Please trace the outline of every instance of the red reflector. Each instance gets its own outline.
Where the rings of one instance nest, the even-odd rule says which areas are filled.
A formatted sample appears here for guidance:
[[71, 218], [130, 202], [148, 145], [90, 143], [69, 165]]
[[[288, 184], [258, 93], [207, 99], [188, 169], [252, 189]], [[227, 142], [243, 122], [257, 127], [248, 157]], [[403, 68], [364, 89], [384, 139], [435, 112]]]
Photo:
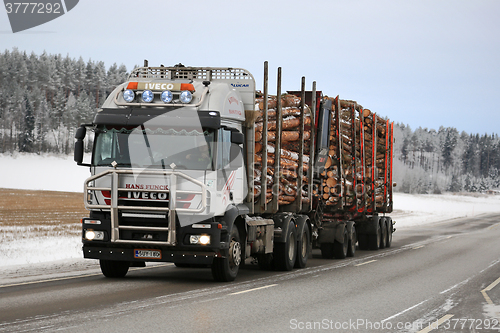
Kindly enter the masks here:
[[219, 223], [217, 227], [219, 228], [217, 229], [222, 229], [222, 224]]
[[195, 91], [194, 86], [193, 84], [183, 83], [181, 85], [181, 91], [187, 90], [190, 91]]
[[136, 90], [138, 87], [138, 82], [129, 82], [127, 88], [127, 89]]

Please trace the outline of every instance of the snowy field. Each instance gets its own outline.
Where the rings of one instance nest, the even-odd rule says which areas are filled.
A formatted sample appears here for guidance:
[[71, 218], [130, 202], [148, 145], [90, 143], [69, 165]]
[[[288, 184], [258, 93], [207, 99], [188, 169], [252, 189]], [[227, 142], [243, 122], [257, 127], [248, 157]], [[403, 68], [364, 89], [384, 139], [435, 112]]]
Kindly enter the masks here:
[[[0, 188], [61, 191], [68, 192], [82, 192], [84, 179], [89, 176], [89, 169], [85, 167], [78, 167], [73, 161], [72, 156], [44, 156], [19, 154], [14, 156], [0, 155]], [[394, 193], [394, 211], [391, 215], [396, 222], [396, 228], [400, 229], [462, 217], [472, 217], [486, 213], [500, 212], [500, 196], [488, 195], [455, 195], [451, 194], [435, 195], [413, 195]], [[0, 220], [0, 263], [0, 267], [24, 265], [51, 262], [55, 263], [63, 261], [70, 263], [82, 261], [81, 242], [78, 231], [57, 237], [45, 236], [30, 237], [30, 229], [16, 231], [24, 236], [17, 238], [2, 238], [1, 236], [16, 230], [7, 230]]]
[[54, 156], [48, 155], [42, 156], [34, 154], [17, 154], [13, 156], [0, 154], [0, 188], [7, 188], [37, 190], [49, 190], [71, 192], [83, 192], [83, 186], [84, 180], [90, 176], [89, 167], [77, 166], [73, 160], [73, 156]]

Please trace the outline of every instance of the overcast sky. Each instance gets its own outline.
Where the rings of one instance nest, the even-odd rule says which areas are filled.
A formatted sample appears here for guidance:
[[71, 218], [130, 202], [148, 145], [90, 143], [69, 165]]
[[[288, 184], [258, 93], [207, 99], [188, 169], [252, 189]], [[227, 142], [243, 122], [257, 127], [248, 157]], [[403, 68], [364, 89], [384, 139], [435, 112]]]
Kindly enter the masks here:
[[373, 111], [394, 121], [410, 125], [412, 129], [450, 127], [470, 133], [500, 133], [498, 126], [500, 122], [500, 0], [344, 0], [289, 0], [285, 1], [205, 0], [178, 1], [164, 0], [80, 0], [76, 7], [57, 19], [26, 31], [13, 34], [5, 10], [0, 10], [0, 51], [16, 47], [23, 52], [40, 54], [44, 52], [105, 62], [107, 68], [114, 63], [126, 65], [128, 70], [148, 59], [151, 66], [182, 64], [190, 66], [243, 67], [254, 74], [258, 90], [262, 88], [263, 61], [269, 61], [271, 91], [275, 93], [276, 68], [281, 66], [283, 71], [283, 90], [299, 90], [302, 75], [306, 77], [307, 89], [315, 81], [324, 94], [354, 100]]

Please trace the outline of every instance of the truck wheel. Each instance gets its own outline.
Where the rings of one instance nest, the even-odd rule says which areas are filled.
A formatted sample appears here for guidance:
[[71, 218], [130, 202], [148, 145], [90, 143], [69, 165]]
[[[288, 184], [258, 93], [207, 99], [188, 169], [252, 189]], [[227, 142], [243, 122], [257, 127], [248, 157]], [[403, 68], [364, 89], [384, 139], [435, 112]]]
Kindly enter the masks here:
[[333, 259], [335, 256], [333, 243], [321, 243], [320, 247], [321, 251], [322, 258], [327, 259]]
[[348, 242], [349, 244], [347, 228], [344, 228], [344, 230], [343, 243], [341, 243], [336, 240], [334, 241], [333, 246], [333, 250], [335, 258], [340, 259], [345, 259], [347, 255], [348, 251]]
[[302, 230], [298, 234], [299, 236], [297, 244], [297, 252], [295, 264], [295, 268], [305, 268], [306, 266], [310, 251], [310, 234], [309, 229], [307, 225], [307, 220], [303, 225]]
[[386, 248], [390, 248], [392, 243], [392, 222], [391, 218], [386, 218], [386, 225], [387, 237]]
[[275, 265], [278, 270], [289, 271], [293, 269], [295, 262], [297, 253], [296, 248], [296, 239], [295, 226], [294, 221], [290, 221], [287, 234], [285, 243], [275, 243], [274, 262]]
[[103, 274], [105, 276], [109, 278], [121, 278], [125, 276], [129, 270], [130, 264], [128, 261], [121, 261], [105, 260], [101, 259], [99, 260], [100, 264], [100, 267]]
[[380, 231], [381, 235], [380, 240], [380, 249], [384, 249], [386, 246], [387, 240], [387, 236], [386, 223], [385, 218], [381, 218], [380, 221]]
[[350, 257], [354, 257], [356, 249], [356, 247], [357, 237], [355, 228], [353, 226], [352, 231], [350, 237], [349, 236], [348, 247], [347, 256]]
[[377, 250], [380, 248], [381, 230], [380, 225], [377, 220], [376, 227], [376, 229], [375, 234], [369, 234], [367, 235], [368, 239], [368, 248], [371, 250]]
[[239, 267], [241, 263], [242, 259], [242, 249], [239, 234], [237, 227], [234, 224], [230, 235], [229, 255], [225, 258], [218, 257], [213, 259], [212, 268], [212, 272], [213, 278], [217, 281], [221, 282], [225, 282], [234, 281], [238, 273]]

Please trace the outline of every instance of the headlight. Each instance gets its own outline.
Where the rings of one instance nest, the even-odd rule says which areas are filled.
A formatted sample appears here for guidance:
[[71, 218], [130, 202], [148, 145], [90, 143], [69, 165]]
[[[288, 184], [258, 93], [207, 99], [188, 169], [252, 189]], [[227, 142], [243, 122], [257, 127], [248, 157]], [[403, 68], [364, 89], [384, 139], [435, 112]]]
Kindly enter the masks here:
[[183, 103], [190, 103], [192, 100], [192, 94], [191, 92], [186, 90], [187, 91], [183, 91], [180, 95], [180, 101]]
[[152, 91], [150, 90], [144, 90], [142, 94], [142, 100], [147, 103], [149, 103], [153, 101], [154, 95]]
[[171, 91], [166, 90], [161, 93], [161, 100], [165, 103], [170, 103], [172, 101], [173, 97], [173, 95]]
[[198, 244], [205, 245], [210, 244], [210, 236], [208, 235], [191, 235], [190, 238], [190, 244]]
[[123, 92], [123, 96], [124, 100], [128, 103], [132, 102], [135, 98], [135, 92], [132, 90], [128, 89]]
[[202, 235], [199, 240], [200, 244], [205, 245], [210, 244], [210, 236], [206, 235]]
[[85, 230], [84, 237], [87, 240], [104, 240], [104, 231]]

